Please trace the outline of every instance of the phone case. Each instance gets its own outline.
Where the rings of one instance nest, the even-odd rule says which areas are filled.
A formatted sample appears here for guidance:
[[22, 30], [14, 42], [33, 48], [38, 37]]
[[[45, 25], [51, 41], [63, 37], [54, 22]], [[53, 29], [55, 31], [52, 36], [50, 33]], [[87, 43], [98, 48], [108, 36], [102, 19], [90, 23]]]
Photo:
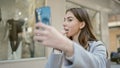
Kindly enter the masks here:
[[37, 22], [41, 22], [45, 24], [50, 25], [50, 23], [51, 11], [49, 6], [43, 6], [45, 7], [36, 8], [35, 10], [36, 22], [37, 24]]

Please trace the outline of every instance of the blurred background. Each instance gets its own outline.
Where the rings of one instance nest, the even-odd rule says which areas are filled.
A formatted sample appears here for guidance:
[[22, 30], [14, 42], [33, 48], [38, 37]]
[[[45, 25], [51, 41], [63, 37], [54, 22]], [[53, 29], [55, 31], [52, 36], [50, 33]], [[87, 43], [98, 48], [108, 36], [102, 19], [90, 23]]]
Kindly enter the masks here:
[[[120, 0], [0, 0], [0, 68], [23, 68], [27, 67], [32, 68], [39, 68], [37, 67], [43, 68], [47, 60], [47, 58], [51, 51], [51, 48], [47, 48], [43, 46], [39, 43], [33, 41], [33, 32], [35, 21], [35, 9], [38, 8], [45, 6], [49, 6], [51, 9], [51, 20], [50, 22], [52, 26], [59, 30], [62, 30], [63, 18], [65, 14], [65, 10], [72, 7], [80, 7], [85, 8], [88, 12], [94, 29], [94, 33], [99, 40], [103, 41], [105, 45], [108, 50], [110, 63], [112, 68], [120, 68], [120, 49], [119, 51], [120, 45]], [[15, 47], [12, 46], [11, 42], [16, 43]], [[12, 37], [12, 40], [9, 39]], [[12, 41], [17, 41], [15, 42]], [[32, 66], [31, 64], [32, 62]]]

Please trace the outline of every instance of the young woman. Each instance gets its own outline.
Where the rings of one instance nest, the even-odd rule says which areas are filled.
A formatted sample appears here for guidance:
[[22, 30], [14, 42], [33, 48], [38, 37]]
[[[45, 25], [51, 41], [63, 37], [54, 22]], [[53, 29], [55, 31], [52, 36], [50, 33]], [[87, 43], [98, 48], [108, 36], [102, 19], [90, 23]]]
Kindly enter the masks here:
[[[64, 25], [63, 23], [64, 30], [63, 34], [62, 34], [55, 29], [54, 27], [46, 25], [41, 23], [37, 23], [36, 26], [37, 27], [43, 28], [44, 30], [42, 31], [35, 29], [34, 34], [35, 32], [34, 40], [39, 41], [45, 46], [53, 48], [53, 50], [48, 60], [48, 63], [46, 64], [46, 68], [106, 68], [106, 57], [107, 57], [105, 45], [100, 41], [99, 42], [93, 34], [92, 31], [92, 27], [88, 14], [86, 10], [81, 8], [71, 8], [66, 11], [66, 14], [64, 18]], [[55, 49], [61, 52], [63, 53], [56, 53]]]

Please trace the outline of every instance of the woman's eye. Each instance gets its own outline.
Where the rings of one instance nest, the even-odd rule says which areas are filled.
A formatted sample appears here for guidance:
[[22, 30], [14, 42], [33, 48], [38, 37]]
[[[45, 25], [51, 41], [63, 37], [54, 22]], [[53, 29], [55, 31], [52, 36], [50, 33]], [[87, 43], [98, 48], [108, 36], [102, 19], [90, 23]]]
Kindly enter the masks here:
[[68, 22], [71, 22], [72, 20], [73, 19], [68, 19]]

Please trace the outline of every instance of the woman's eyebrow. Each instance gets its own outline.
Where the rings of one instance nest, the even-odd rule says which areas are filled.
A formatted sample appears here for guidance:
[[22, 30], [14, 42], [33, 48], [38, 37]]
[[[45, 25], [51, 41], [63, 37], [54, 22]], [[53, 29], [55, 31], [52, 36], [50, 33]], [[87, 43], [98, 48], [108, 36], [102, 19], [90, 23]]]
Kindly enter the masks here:
[[64, 16], [64, 20], [69, 19], [73, 18], [72, 19], [74, 18], [71, 16], [65, 18]]
[[70, 16], [66, 18], [70, 19], [68, 18], [74, 18], [72, 16]]

